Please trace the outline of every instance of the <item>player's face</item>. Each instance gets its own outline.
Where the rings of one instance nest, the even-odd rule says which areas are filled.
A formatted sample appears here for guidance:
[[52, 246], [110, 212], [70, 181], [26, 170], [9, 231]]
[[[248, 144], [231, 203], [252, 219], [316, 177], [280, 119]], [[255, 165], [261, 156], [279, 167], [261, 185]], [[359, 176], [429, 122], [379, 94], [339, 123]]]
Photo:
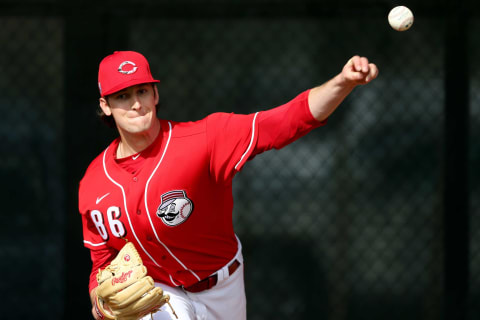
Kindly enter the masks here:
[[141, 84], [126, 88], [120, 91], [108, 96], [108, 100], [104, 98], [100, 98], [100, 105], [103, 111], [107, 115], [112, 115], [119, 130], [134, 134], [148, 131], [152, 126], [154, 119], [156, 119], [156, 106], [158, 102], [158, 92], [156, 86], [149, 84]]

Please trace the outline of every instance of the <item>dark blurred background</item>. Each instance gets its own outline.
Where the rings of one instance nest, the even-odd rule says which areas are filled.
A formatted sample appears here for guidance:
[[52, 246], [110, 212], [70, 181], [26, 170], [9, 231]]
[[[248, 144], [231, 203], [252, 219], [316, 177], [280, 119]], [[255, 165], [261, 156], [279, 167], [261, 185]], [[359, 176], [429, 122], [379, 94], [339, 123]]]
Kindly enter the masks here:
[[[480, 318], [480, 143], [480, 48], [478, 44], [480, 3], [461, 0], [384, 1], [380, 0], [280, 0], [168, 1], [164, 0], [108, 1], [0, 0], [0, 170], [2, 210], [0, 215], [1, 319], [91, 319], [88, 293], [89, 253], [83, 246], [81, 222], [77, 209], [77, 186], [88, 164], [117, 134], [104, 126], [96, 116], [98, 101], [97, 70], [100, 59], [116, 50], [137, 50], [149, 59], [154, 76], [160, 79], [161, 117], [179, 121], [200, 119], [215, 111], [248, 113], [273, 107], [336, 75], [351, 56], [360, 53], [377, 64], [381, 72], [375, 83], [356, 89], [330, 119], [327, 125], [279, 151], [266, 152], [248, 164], [236, 179], [234, 223], [245, 250], [248, 319], [323, 319], [327, 320], [434, 319], [456, 320]], [[413, 27], [405, 32], [394, 32], [387, 23], [388, 11], [396, 5], [408, 5], [416, 15]]]

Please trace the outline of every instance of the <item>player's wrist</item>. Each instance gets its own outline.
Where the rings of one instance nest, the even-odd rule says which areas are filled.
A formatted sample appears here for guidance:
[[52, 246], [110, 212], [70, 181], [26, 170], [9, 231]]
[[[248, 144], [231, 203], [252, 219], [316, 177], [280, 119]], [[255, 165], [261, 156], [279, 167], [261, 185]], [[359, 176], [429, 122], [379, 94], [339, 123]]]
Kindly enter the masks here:
[[349, 78], [342, 72], [335, 77], [331, 80], [333, 88], [337, 91], [334, 92], [341, 92], [342, 96], [345, 96], [349, 94], [358, 84], [357, 82]]

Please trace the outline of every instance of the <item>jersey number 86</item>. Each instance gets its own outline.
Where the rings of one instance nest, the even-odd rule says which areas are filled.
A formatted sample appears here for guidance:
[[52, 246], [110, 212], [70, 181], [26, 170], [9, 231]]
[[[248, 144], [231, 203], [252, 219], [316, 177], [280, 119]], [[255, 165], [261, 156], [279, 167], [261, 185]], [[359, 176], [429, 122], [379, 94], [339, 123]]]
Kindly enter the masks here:
[[[107, 215], [106, 213], [109, 228], [112, 235], [116, 237], [121, 238], [126, 235], [126, 231], [124, 226], [122, 222], [118, 219], [120, 216], [120, 208], [113, 206], [107, 209]], [[105, 226], [103, 214], [98, 210], [93, 210], [89, 213], [94, 224], [103, 240], [108, 240], [109, 236]]]

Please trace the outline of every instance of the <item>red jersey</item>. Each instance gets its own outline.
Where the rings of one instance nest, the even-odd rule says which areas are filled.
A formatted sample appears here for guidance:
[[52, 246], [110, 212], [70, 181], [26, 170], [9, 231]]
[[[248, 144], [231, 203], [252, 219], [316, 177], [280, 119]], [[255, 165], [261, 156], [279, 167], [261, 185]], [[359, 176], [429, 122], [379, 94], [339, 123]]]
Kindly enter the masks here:
[[135, 244], [150, 275], [155, 281], [174, 286], [189, 286], [207, 277], [227, 264], [237, 254], [238, 244], [233, 228], [232, 217], [233, 204], [232, 187], [233, 178], [246, 162], [261, 152], [274, 148], [281, 148], [324, 123], [314, 119], [308, 107], [308, 90], [288, 103], [273, 109], [247, 115], [216, 113], [196, 122], [179, 122], [160, 120], [161, 128], [156, 140], [145, 150], [127, 160], [130, 164], [123, 164], [115, 157], [119, 139], [114, 140], [90, 165], [80, 183], [79, 192], [79, 210], [82, 216], [84, 243], [90, 250], [93, 264], [90, 280], [90, 290], [97, 286], [96, 273], [113, 259], [127, 239]]

